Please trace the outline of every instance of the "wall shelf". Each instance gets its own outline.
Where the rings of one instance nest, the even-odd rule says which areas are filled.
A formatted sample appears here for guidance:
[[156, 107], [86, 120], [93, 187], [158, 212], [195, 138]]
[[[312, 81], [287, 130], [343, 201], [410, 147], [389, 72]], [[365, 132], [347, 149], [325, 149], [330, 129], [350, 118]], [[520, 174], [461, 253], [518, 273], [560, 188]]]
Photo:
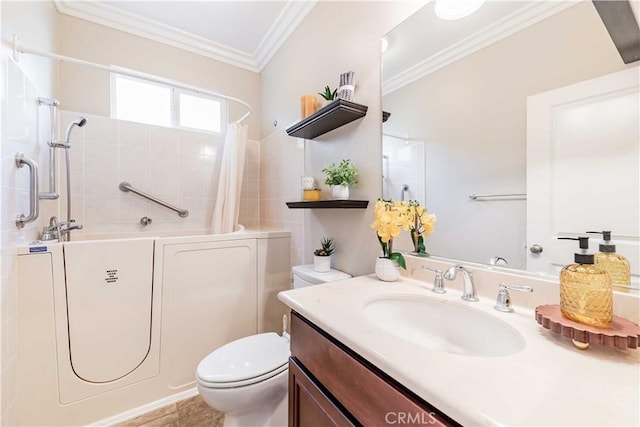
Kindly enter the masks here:
[[313, 139], [321, 135], [365, 116], [369, 107], [363, 105], [339, 99], [328, 104], [310, 116], [290, 127], [286, 131], [288, 135], [295, 137], [307, 139]]
[[317, 201], [310, 201], [288, 202], [285, 204], [291, 209], [327, 209], [331, 208], [344, 209], [363, 209], [367, 208], [369, 202], [366, 200], [321, 200]]

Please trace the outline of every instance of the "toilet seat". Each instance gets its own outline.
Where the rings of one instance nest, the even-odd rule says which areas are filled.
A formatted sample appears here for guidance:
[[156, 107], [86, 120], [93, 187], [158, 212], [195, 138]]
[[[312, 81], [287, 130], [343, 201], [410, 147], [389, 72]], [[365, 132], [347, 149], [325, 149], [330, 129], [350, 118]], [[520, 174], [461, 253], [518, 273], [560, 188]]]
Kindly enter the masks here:
[[212, 352], [201, 361], [196, 370], [196, 377], [199, 384], [208, 388], [233, 388], [258, 383], [279, 374], [287, 369], [289, 354], [289, 340], [271, 332], [245, 337], [227, 344]]

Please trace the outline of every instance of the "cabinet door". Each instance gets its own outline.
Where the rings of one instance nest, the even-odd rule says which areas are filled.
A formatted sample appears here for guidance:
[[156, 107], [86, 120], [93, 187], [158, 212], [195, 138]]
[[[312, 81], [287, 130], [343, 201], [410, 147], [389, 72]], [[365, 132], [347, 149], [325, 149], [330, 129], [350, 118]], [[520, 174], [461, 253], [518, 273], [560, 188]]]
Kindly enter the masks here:
[[289, 363], [289, 427], [309, 427], [354, 426], [349, 420], [315, 384], [302, 370], [292, 357]]

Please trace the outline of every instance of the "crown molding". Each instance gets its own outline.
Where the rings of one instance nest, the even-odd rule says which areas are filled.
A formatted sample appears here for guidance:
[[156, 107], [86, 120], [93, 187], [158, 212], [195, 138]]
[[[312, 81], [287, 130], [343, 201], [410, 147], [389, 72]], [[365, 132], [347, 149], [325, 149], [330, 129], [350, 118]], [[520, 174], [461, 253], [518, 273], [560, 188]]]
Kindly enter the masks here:
[[176, 28], [114, 7], [98, 1], [53, 0], [58, 12], [152, 40], [194, 53], [253, 72], [260, 72], [295, 29], [315, 5], [315, 1], [307, 2], [289, 1], [263, 39], [254, 53], [244, 52]]
[[528, 27], [578, 4], [578, 1], [562, 1], [564, 2], [537, 3], [531, 4], [476, 32], [445, 49], [444, 49], [390, 78], [384, 82], [382, 94], [386, 95], [444, 67]]
[[308, 14], [315, 6], [318, 0], [308, 0], [304, 1], [289, 1], [285, 6], [268, 31], [260, 43], [254, 54], [254, 58], [260, 71], [264, 68]]

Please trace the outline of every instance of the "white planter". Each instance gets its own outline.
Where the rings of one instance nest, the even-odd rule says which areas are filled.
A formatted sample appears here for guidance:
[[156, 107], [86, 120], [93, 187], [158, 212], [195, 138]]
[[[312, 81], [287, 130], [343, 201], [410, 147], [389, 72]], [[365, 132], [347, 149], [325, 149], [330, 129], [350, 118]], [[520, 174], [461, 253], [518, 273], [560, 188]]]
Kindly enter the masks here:
[[331, 256], [318, 256], [314, 255], [314, 271], [319, 272], [329, 272], [331, 268]]
[[376, 259], [375, 272], [379, 280], [390, 282], [399, 280], [400, 275], [400, 266], [396, 262], [386, 258], [379, 257]]
[[338, 185], [340, 186], [335, 185], [333, 186], [332, 187], [332, 199], [337, 200], [348, 200], [349, 198], [349, 188], [348, 186]]

